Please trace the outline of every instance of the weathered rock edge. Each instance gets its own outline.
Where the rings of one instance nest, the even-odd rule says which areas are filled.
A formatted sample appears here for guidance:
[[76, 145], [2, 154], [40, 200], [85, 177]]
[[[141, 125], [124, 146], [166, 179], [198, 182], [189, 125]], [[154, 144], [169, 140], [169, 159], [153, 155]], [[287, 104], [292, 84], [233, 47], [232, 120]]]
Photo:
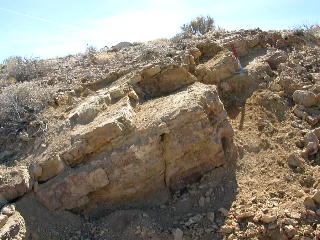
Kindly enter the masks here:
[[[147, 101], [135, 109], [131, 106], [129, 97], [124, 97], [116, 104], [103, 112], [92, 122], [86, 125], [81, 125], [73, 129], [71, 150], [60, 155], [58, 160], [68, 166], [57, 176], [40, 185], [36, 193], [38, 200], [51, 210], [66, 209], [100, 206], [112, 207], [122, 204], [129, 204], [133, 202], [142, 202], [160, 192], [166, 192], [170, 189], [177, 189], [197, 179], [204, 173], [225, 163], [224, 147], [232, 140], [233, 130], [215, 87], [199, 83], [195, 83], [179, 92], [168, 96]], [[71, 152], [85, 153], [78, 158], [73, 158]], [[166, 197], [157, 201], [165, 201]]]

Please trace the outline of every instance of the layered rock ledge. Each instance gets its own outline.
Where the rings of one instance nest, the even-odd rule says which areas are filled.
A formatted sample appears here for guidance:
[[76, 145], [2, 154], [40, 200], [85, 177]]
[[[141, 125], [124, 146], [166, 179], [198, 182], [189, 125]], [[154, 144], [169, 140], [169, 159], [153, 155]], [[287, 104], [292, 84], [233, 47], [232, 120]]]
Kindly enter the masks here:
[[[147, 101], [137, 106], [133, 104], [128, 94], [106, 108], [88, 124], [78, 124], [72, 129], [70, 146], [51, 159], [40, 162], [41, 173], [38, 178], [46, 181], [36, 191], [37, 199], [48, 208], [53, 210], [62, 209], [71, 209], [101, 205], [108, 207], [139, 202], [147, 203], [149, 198], [151, 204], [166, 200], [167, 194], [170, 189], [178, 189], [196, 180], [204, 173], [216, 167], [223, 165], [226, 161], [224, 149], [232, 140], [233, 130], [227, 118], [227, 114], [219, 97], [215, 86], [195, 83], [182, 89], [177, 93]], [[49, 161], [51, 170], [57, 169], [48, 175], [46, 168]]]

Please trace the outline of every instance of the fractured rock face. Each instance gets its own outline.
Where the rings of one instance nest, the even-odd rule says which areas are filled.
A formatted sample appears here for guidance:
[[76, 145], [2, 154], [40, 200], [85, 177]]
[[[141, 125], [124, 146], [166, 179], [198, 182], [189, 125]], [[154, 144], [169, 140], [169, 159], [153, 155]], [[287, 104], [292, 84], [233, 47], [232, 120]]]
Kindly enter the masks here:
[[74, 124], [78, 123], [83, 124], [89, 123], [91, 121], [96, 117], [99, 111], [99, 101], [100, 101], [99, 97], [95, 96], [92, 96], [90, 100], [83, 103], [70, 113], [69, 119], [70, 117], [70, 122]]
[[236, 96], [237, 102], [241, 101], [252, 94], [258, 87], [260, 83], [265, 83], [269, 80], [272, 71], [268, 63], [267, 63], [261, 59], [256, 59], [252, 61], [245, 67], [247, 71], [246, 73], [236, 74], [233, 71], [229, 77], [222, 80], [219, 86], [221, 90], [222, 96], [229, 101]]
[[[197, 54], [198, 58], [201, 58], [202, 61], [206, 61], [210, 59], [214, 56], [220, 51], [222, 50], [222, 47], [217, 44], [216, 42], [212, 41], [204, 40], [206, 41], [199, 42], [197, 45], [197, 49], [199, 49], [200, 53], [201, 54]], [[195, 52], [194, 50], [193, 52]]]
[[172, 65], [172, 66], [169, 65], [160, 71], [160, 68], [157, 66], [152, 67], [142, 72], [142, 79], [136, 84], [144, 91], [147, 96], [152, 97], [156, 97], [164, 95], [172, 92], [182, 87], [192, 83], [196, 81], [196, 78], [191, 74], [190, 74], [186, 68], [179, 66]]
[[[122, 100], [111, 106], [91, 123], [84, 126], [77, 126], [71, 134], [71, 139], [72, 145], [68, 148], [62, 151], [60, 155], [62, 160], [72, 167], [84, 161], [90, 154], [97, 153], [103, 146], [112, 147], [109, 143], [110, 143], [115, 139], [125, 136], [128, 132], [132, 131], [133, 126], [132, 125], [131, 120], [133, 113], [133, 109], [131, 105], [128, 97], [122, 99]], [[110, 152], [113, 148], [109, 148]]]
[[234, 75], [234, 72], [238, 70], [238, 64], [235, 58], [236, 57], [233, 57], [231, 52], [227, 51], [222, 51], [219, 53], [214, 57], [210, 60], [203, 64], [198, 65], [196, 68], [195, 72], [197, 77], [198, 77], [199, 81], [208, 84], [217, 84], [223, 79], [230, 77]]
[[284, 51], [280, 50], [277, 50], [273, 49], [267, 52], [266, 56], [263, 57], [266, 62], [270, 65], [271, 69], [276, 70], [278, 68], [279, 64], [284, 62], [287, 61], [288, 57], [288, 53], [287, 55]]
[[300, 65], [296, 63], [290, 62], [291, 63], [284, 62], [286, 63], [280, 63], [278, 67], [278, 71], [280, 71], [280, 73], [277, 79], [279, 83], [287, 94], [291, 95], [297, 90], [305, 90], [307, 86], [312, 86], [313, 84], [305, 68]]
[[50, 209], [72, 209], [84, 206], [90, 207], [99, 206], [113, 207], [123, 204], [145, 202], [151, 196], [156, 196], [161, 192], [163, 197], [149, 202], [153, 204], [166, 200], [168, 189], [178, 189], [196, 180], [206, 172], [225, 163], [224, 147], [232, 140], [233, 132], [222, 103], [219, 99], [215, 86], [208, 86], [200, 83], [196, 83], [175, 94], [150, 100], [140, 105], [136, 108], [132, 108], [127, 97], [123, 98], [115, 104], [110, 106], [90, 123], [86, 125], [79, 125], [73, 129], [70, 148], [64, 150], [59, 154], [62, 160], [71, 167], [40, 186], [36, 193], [38, 200]]

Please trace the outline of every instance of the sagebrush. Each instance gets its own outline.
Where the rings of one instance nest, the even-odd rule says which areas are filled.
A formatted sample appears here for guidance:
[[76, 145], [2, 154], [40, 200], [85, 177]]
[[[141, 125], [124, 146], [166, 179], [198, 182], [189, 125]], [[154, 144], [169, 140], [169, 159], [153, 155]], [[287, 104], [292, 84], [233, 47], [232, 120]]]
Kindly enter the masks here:
[[184, 34], [204, 34], [215, 29], [216, 28], [215, 23], [213, 18], [209, 16], [203, 17], [205, 16], [200, 16], [190, 22], [181, 26], [181, 29]]
[[4, 62], [7, 66], [7, 78], [13, 78], [18, 82], [22, 82], [29, 81], [36, 78], [41, 77], [45, 75], [49, 68], [48, 66], [41, 61], [35, 58], [23, 58], [19, 56], [12, 56], [5, 60]]
[[97, 64], [98, 60], [96, 54], [97, 56], [98, 51], [97, 48], [91, 45], [87, 45], [85, 53], [83, 55], [83, 62], [89, 64], [89, 65], [92, 64]]
[[27, 127], [28, 123], [34, 119], [37, 113], [38, 113], [47, 106], [50, 98], [50, 90], [45, 87], [41, 87], [38, 83], [34, 82], [24, 82], [11, 85], [3, 89], [0, 95], [0, 124], [1, 132], [7, 134], [14, 135], [18, 133], [22, 130]]

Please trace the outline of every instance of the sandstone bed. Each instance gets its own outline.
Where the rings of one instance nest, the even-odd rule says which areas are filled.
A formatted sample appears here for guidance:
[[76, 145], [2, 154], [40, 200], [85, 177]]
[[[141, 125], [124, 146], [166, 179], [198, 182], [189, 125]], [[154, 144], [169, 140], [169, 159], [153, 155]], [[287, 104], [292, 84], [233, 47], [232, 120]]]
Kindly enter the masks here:
[[[2, 239], [191, 239], [320, 239], [319, 141], [320, 137], [320, 65], [319, 38], [307, 33], [249, 30], [234, 32], [215, 31], [202, 36], [122, 45], [108, 50], [46, 61], [53, 66], [46, 76], [35, 80], [54, 91], [47, 107], [42, 110], [33, 121], [27, 121], [30, 116], [26, 116], [27, 127], [21, 129], [14, 138], [1, 137], [0, 172], [0, 235]], [[232, 42], [237, 48], [248, 73], [234, 74], [238, 70], [237, 61], [229, 49]], [[42, 125], [43, 133], [33, 130]], [[6, 66], [2, 66], [1, 74], [5, 74]]]

